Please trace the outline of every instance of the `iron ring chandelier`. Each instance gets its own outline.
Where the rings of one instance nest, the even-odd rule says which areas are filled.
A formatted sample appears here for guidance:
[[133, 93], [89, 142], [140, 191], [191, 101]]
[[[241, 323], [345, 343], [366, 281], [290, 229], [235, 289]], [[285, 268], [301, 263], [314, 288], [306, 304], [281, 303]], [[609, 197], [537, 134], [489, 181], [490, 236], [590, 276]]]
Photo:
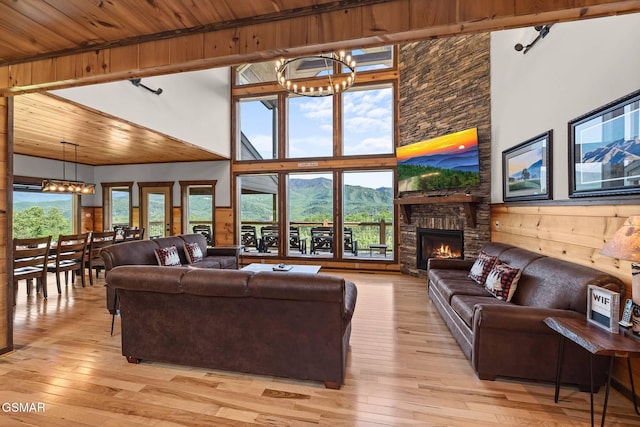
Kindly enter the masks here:
[[[334, 52], [296, 58], [287, 60], [283, 59], [276, 61], [275, 67], [278, 84], [288, 92], [302, 96], [315, 97], [330, 96], [347, 90], [352, 87], [355, 81], [356, 71], [356, 63], [350, 55], [345, 55], [344, 50], [338, 53]], [[299, 79], [293, 80], [286, 77], [292, 73], [288, 71], [297, 69], [298, 65], [306, 61], [319, 61], [324, 62], [324, 70], [320, 79], [316, 77], [304, 83], [298, 83]], [[334, 65], [338, 65], [341, 70], [347, 71], [334, 74]]]

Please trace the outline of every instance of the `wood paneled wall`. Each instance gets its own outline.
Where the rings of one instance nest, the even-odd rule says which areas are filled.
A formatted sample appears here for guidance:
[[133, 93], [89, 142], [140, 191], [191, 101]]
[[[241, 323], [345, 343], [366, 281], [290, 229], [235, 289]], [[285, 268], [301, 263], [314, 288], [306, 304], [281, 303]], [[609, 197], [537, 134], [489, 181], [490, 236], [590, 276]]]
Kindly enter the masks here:
[[[596, 268], [620, 278], [626, 284], [626, 295], [621, 297], [622, 303], [631, 296], [631, 263], [600, 255], [599, 251], [629, 216], [640, 214], [640, 204], [582, 205], [571, 204], [532, 206], [514, 206], [502, 204], [491, 206], [491, 240], [510, 244], [553, 257]], [[617, 359], [614, 370], [614, 380], [630, 391], [625, 359]], [[633, 361], [634, 383], [640, 381], [640, 364]]]
[[13, 286], [8, 281], [8, 273], [10, 266], [10, 261], [7, 257], [7, 252], [10, 245], [8, 230], [8, 218], [7, 214], [9, 201], [7, 191], [10, 178], [12, 181], [12, 168], [8, 167], [9, 141], [10, 125], [10, 110], [8, 107], [9, 99], [0, 97], [0, 178], [0, 222], [0, 283], [5, 285], [0, 287], [0, 354], [12, 350], [13, 316]]
[[343, 10], [312, 13], [304, 16], [281, 17], [284, 19], [250, 20], [237, 23], [237, 27], [217, 29], [203, 29], [201, 33], [172, 34], [170, 38], [140, 38], [138, 44], [98, 46], [72, 54], [9, 65], [0, 66], [0, 95], [5, 95], [161, 74], [232, 65], [244, 62], [259, 61], [279, 56], [284, 52], [290, 55], [316, 53], [324, 49], [347, 49], [389, 44], [466, 33], [473, 33], [500, 29], [640, 11], [640, 2], [636, 0], [548, 0], [532, 2], [496, 0], [451, 0], [447, 1], [401, 0], [390, 0], [383, 3], [359, 5]]

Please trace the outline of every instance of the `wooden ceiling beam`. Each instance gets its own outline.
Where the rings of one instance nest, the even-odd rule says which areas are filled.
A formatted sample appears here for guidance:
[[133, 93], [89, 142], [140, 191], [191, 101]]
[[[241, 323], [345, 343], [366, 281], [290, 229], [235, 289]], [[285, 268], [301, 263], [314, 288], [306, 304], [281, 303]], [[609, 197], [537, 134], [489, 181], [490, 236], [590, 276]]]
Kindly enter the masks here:
[[16, 64], [0, 66], [0, 95], [7, 96], [22, 93], [99, 83], [111, 81], [261, 61], [277, 57], [316, 53], [330, 49], [376, 46], [465, 33], [481, 32], [636, 12], [640, 12], [640, 0], [540, 0], [533, 2], [526, 0], [395, 0], [363, 2], [334, 2], [329, 5], [340, 10], [313, 8], [296, 13], [286, 11], [277, 19], [266, 21], [259, 17], [243, 21], [243, 27], [216, 27], [211, 31], [185, 34], [149, 41], [140, 40], [137, 44], [106, 48]]

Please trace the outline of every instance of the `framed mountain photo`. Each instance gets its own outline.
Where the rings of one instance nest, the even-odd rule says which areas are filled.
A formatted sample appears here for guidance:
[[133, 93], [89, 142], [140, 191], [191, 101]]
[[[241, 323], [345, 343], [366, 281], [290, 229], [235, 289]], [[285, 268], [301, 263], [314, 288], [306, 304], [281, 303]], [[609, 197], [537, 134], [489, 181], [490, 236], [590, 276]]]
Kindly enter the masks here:
[[551, 155], [552, 151], [552, 130], [550, 130], [503, 152], [503, 198], [504, 202], [513, 201], [536, 200], [550, 199], [552, 195], [551, 185], [552, 169]]
[[569, 122], [570, 180], [569, 197], [583, 197], [636, 194], [640, 193], [640, 90]]

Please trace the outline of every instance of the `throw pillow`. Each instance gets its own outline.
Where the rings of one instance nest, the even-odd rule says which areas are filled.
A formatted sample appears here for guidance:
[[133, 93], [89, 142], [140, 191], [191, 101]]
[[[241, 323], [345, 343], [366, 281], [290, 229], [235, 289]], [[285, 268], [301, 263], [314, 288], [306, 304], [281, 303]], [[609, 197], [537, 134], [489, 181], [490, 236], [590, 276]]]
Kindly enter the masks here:
[[498, 257], [489, 255], [481, 251], [478, 257], [474, 263], [472, 267], [468, 276], [470, 278], [479, 284], [484, 286], [487, 276], [496, 262]]
[[186, 257], [190, 264], [193, 264], [203, 259], [203, 254], [200, 247], [198, 243], [192, 242], [194, 243], [186, 243], [186, 241], [184, 245], [185, 253]]
[[508, 302], [511, 300], [516, 289], [518, 281], [521, 275], [521, 269], [513, 268], [507, 264], [499, 261], [493, 266], [486, 279], [485, 288], [498, 299]]
[[178, 252], [176, 247], [177, 246], [173, 245], [168, 247], [156, 249], [154, 250], [155, 254], [157, 260], [159, 265], [164, 266], [180, 266], [181, 264]]

